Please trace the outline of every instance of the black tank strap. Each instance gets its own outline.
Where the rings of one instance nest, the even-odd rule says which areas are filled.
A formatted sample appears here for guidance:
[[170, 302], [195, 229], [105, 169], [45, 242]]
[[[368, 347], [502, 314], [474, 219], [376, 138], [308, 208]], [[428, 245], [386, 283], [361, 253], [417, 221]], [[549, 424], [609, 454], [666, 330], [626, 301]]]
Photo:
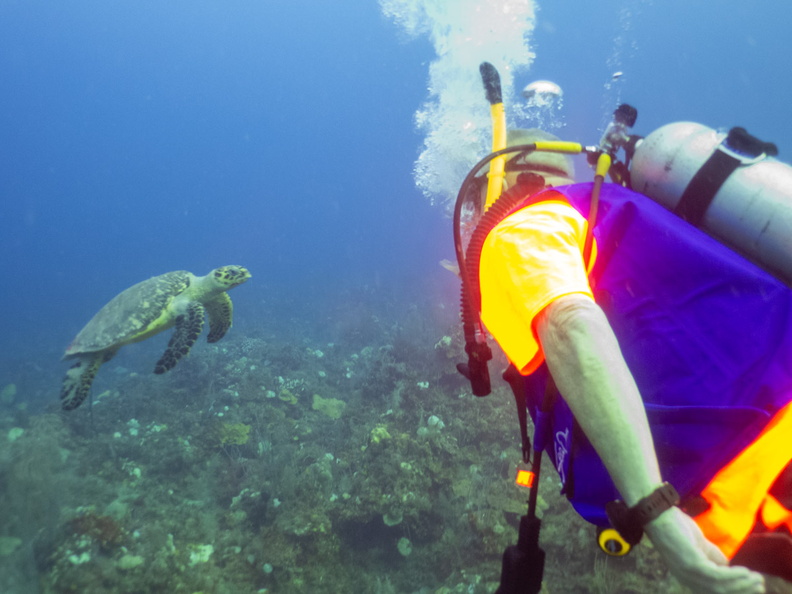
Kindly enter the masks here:
[[692, 178], [673, 212], [694, 226], [699, 227], [708, 208], [721, 186], [733, 171], [741, 164], [741, 160], [717, 148], [710, 157]]
[[522, 458], [524, 463], [530, 463], [531, 453], [531, 441], [528, 432], [527, 410], [525, 394], [525, 379], [519, 372], [513, 364], [510, 364], [504, 372], [502, 376], [509, 384], [512, 390], [517, 407], [522, 449]]
[[679, 216], [696, 227], [700, 227], [704, 216], [713, 199], [731, 173], [741, 165], [756, 159], [760, 159], [767, 155], [774, 156], [778, 154], [777, 148], [774, 144], [762, 141], [751, 135], [743, 128], [735, 127], [730, 130], [725, 140], [714, 152], [689, 182], [674, 211]]

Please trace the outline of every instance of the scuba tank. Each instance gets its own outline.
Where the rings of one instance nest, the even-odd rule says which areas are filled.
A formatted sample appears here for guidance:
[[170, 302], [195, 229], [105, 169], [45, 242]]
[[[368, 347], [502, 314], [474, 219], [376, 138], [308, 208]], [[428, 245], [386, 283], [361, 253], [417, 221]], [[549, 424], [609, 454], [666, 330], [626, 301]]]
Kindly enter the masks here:
[[772, 158], [778, 153], [775, 145], [758, 140], [741, 128], [733, 128], [727, 135], [697, 123], [678, 122], [663, 126], [637, 142], [630, 169], [631, 187], [669, 209], [792, 286], [792, 166]]

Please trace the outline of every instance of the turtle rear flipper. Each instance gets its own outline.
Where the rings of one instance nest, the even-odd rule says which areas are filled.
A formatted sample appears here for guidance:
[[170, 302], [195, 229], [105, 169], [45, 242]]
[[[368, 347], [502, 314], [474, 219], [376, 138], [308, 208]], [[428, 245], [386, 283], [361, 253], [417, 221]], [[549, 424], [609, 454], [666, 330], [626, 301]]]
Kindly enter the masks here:
[[232, 324], [233, 312], [233, 305], [229, 295], [224, 292], [205, 304], [209, 320], [209, 333], [207, 338], [207, 342], [212, 343], [219, 341], [226, 333]]
[[154, 370], [154, 374], [161, 374], [173, 368], [182, 357], [188, 354], [201, 332], [204, 324], [205, 308], [198, 302], [192, 302], [185, 313], [176, 318], [175, 331], [164, 354], [157, 363]]
[[115, 353], [111, 352], [109, 353], [100, 353], [96, 354], [92, 357], [84, 357], [72, 366], [67, 372], [64, 378], [60, 395], [62, 409], [68, 411], [73, 410], [80, 406], [89, 395], [91, 386], [100, 366], [105, 362], [110, 360]]

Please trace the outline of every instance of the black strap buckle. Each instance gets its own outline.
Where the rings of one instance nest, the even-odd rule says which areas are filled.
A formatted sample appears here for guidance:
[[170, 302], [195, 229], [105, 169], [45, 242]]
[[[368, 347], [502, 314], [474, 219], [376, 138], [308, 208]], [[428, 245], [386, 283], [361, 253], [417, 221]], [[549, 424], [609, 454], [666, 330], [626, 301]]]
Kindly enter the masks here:
[[636, 505], [628, 508], [623, 501], [617, 500], [606, 504], [606, 513], [611, 524], [619, 533], [629, 545], [637, 545], [643, 536], [644, 526], [672, 507], [679, 504], [680, 500], [679, 495], [674, 487], [669, 483], [665, 482], [650, 495], [640, 500]]
[[486, 342], [468, 342], [465, 347], [465, 350], [468, 355], [468, 364], [457, 364], [457, 370], [470, 381], [473, 394], [480, 397], [489, 395], [491, 391], [491, 386], [488, 365], [488, 361], [492, 359], [492, 352]]

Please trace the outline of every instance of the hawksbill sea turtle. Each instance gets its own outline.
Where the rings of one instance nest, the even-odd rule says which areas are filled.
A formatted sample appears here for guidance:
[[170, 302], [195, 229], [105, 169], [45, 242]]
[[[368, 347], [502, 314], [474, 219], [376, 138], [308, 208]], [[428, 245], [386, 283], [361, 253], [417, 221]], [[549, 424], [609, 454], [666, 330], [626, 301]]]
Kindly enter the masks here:
[[60, 395], [63, 410], [74, 410], [88, 397], [92, 382], [100, 366], [111, 359], [121, 347], [147, 338], [175, 326], [175, 330], [165, 352], [155, 366], [154, 373], [161, 374], [173, 368], [182, 357], [187, 355], [203, 329], [205, 314], [209, 319], [208, 342], [213, 343], [221, 339], [232, 325], [233, 305], [227, 291], [247, 281], [251, 276], [248, 270], [240, 266], [231, 265], [217, 268], [200, 278], [187, 271], [174, 271], [145, 280], [121, 292], [103, 307], [78, 334], [66, 350], [63, 359], [78, 359], [66, 373]]

